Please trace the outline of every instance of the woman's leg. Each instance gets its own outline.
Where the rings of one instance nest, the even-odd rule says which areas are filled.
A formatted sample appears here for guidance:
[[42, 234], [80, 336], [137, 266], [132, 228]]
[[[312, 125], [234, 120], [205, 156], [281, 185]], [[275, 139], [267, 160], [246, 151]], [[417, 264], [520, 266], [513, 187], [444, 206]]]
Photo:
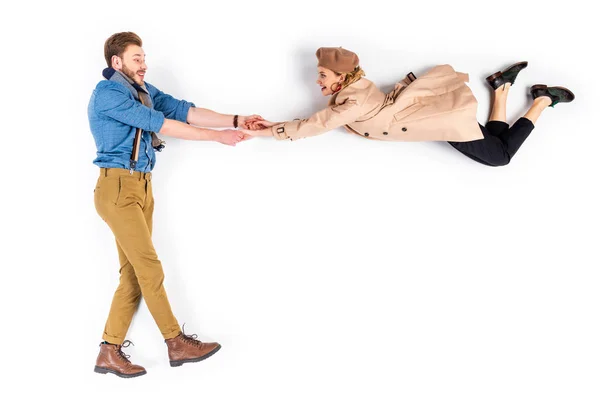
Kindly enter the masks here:
[[489, 120], [490, 122], [497, 121], [506, 123], [506, 106], [509, 90], [511, 86], [511, 83], [507, 83], [494, 90], [494, 96], [492, 108], [491, 113]]
[[449, 142], [452, 146], [472, 159], [486, 165], [493, 166], [507, 165], [534, 128], [537, 121], [543, 111], [549, 106], [553, 106], [562, 102], [571, 102], [574, 98], [574, 94], [566, 88], [560, 87], [548, 87], [544, 85], [536, 85], [531, 88], [531, 93], [534, 101], [527, 113], [508, 129], [505, 120], [506, 91], [500, 92], [502, 88], [498, 87], [495, 91], [494, 104], [489, 122], [485, 127], [481, 127], [484, 138], [476, 141], [459, 143]]
[[550, 98], [545, 96], [535, 98], [532, 105], [525, 116], [516, 121], [512, 127], [498, 136], [506, 146], [506, 151], [509, 157], [513, 157], [535, 127], [535, 123], [540, 116], [543, 110], [547, 108], [552, 102]]
[[506, 83], [494, 90], [494, 95], [490, 118], [485, 127], [490, 134], [494, 136], [499, 136], [510, 128], [506, 121], [506, 106], [509, 90], [511, 86], [511, 83]]
[[506, 122], [506, 106], [509, 90], [511, 86], [511, 82], [505, 82], [494, 90], [494, 95], [491, 113], [489, 122], [485, 126], [479, 125], [483, 135], [483, 139], [469, 142], [449, 142], [454, 148], [475, 161], [490, 166], [501, 166], [509, 163], [510, 157], [506, 150], [506, 145], [500, 137], [509, 130], [509, 126]]
[[[521, 61], [510, 66], [502, 71], [499, 71], [487, 77], [486, 80], [494, 92], [494, 99], [491, 114], [489, 120], [490, 130], [492, 134], [497, 135], [494, 131], [494, 128], [505, 128], [501, 131], [508, 129], [508, 125], [504, 125], [506, 122], [506, 103], [510, 87], [514, 84], [519, 73], [528, 66], [528, 61]], [[502, 122], [499, 124], [495, 122]]]
[[536, 98], [528, 111], [523, 118], [526, 118], [534, 124], [536, 123], [541, 114], [547, 107], [551, 105], [552, 101], [550, 97], [545, 96], [541, 96]]
[[549, 107], [553, 107], [559, 103], [567, 103], [573, 101], [575, 97], [571, 91], [563, 87], [549, 87], [545, 85], [534, 85], [531, 89], [531, 94], [534, 100], [533, 104], [525, 115], [521, 118], [506, 132], [499, 136], [506, 144], [508, 153], [511, 158], [514, 155], [533, 129], [535, 124], [543, 111]]

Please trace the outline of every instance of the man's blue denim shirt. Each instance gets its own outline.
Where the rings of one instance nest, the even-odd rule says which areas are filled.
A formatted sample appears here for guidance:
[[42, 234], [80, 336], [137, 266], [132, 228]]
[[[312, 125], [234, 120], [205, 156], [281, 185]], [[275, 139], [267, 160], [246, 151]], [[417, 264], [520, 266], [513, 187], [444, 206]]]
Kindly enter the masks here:
[[97, 147], [97, 156], [93, 163], [100, 167], [129, 169], [136, 128], [141, 128], [143, 131], [138, 160], [135, 171], [148, 172], [154, 168], [156, 161], [155, 150], [152, 146], [152, 140], [150, 132], [159, 132], [166, 118], [180, 121], [186, 123], [189, 108], [195, 105], [184, 100], [178, 100], [169, 95], [164, 93], [148, 83], [144, 83], [152, 101], [154, 109], [144, 106], [136, 99], [128, 88], [122, 84], [114, 81], [106, 80], [99, 82], [92, 94], [88, 107], [88, 115], [90, 127]]

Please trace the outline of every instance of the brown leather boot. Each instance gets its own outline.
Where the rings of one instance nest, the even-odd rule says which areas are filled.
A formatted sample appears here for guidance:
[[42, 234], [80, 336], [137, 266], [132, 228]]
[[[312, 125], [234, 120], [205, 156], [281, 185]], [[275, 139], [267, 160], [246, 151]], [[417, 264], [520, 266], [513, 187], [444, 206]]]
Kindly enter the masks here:
[[219, 343], [204, 343], [196, 339], [198, 335], [187, 335], [182, 331], [177, 337], [164, 340], [168, 348], [168, 353], [170, 361], [170, 366], [175, 367], [180, 366], [185, 363], [196, 362], [206, 359], [216, 353], [221, 347]]
[[97, 359], [94, 371], [101, 374], [112, 373], [123, 378], [130, 378], [140, 376], [146, 374], [146, 370], [141, 366], [132, 364], [129, 360], [129, 355], [124, 354], [122, 351], [122, 347], [128, 347], [133, 342], [126, 340], [123, 345], [107, 344], [100, 344], [100, 352]]

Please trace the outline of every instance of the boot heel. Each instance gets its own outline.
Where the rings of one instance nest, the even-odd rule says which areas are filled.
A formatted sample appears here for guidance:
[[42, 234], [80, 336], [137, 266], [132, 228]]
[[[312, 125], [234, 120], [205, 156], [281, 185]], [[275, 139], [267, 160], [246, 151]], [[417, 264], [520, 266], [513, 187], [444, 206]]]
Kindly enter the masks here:
[[490, 86], [493, 90], [495, 90], [499, 87], [503, 85], [505, 82], [502, 76], [502, 72], [499, 71], [491, 75], [486, 78], [486, 81]]
[[183, 365], [183, 361], [170, 361], [170, 366], [173, 367], [177, 367]]
[[102, 374], [106, 374], [111, 371], [108, 370], [97, 366], [94, 367], [94, 372]]
[[493, 81], [502, 76], [502, 73], [499, 71], [491, 75], [486, 78], [486, 81], [491, 84]]

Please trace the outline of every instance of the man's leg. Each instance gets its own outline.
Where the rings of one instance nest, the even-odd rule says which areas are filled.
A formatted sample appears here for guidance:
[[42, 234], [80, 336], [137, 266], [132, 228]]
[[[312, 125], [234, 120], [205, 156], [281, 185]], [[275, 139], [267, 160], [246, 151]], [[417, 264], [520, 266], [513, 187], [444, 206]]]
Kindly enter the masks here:
[[[104, 178], [101, 174], [99, 188], [96, 192], [96, 207], [99, 214], [107, 223], [111, 229], [124, 255], [132, 267], [131, 273], [126, 271], [129, 283], [135, 275], [142, 294], [150, 312], [165, 339], [176, 337], [180, 332], [180, 327], [172, 312], [163, 284], [164, 276], [162, 266], [155, 251], [151, 238], [151, 230], [147, 224], [143, 209], [147, 200], [147, 182], [138, 172], [131, 175], [126, 170], [108, 169]], [[128, 326], [131, 319], [131, 298], [125, 296], [126, 304], [121, 303], [122, 298], [117, 295], [117, 303], [113, 302], [108, 320], [116, 326]]]
[[103, 338], [106, 341], [113, 344], [122, 344], [131, 323], [134, 314], [139, 304], [142, 293], [136, 276], [133, 267], [125, 255], [117, 240], [117, 246], [120, 264], [120, 283], [114, 295], [111, 307], [104, 331]]

